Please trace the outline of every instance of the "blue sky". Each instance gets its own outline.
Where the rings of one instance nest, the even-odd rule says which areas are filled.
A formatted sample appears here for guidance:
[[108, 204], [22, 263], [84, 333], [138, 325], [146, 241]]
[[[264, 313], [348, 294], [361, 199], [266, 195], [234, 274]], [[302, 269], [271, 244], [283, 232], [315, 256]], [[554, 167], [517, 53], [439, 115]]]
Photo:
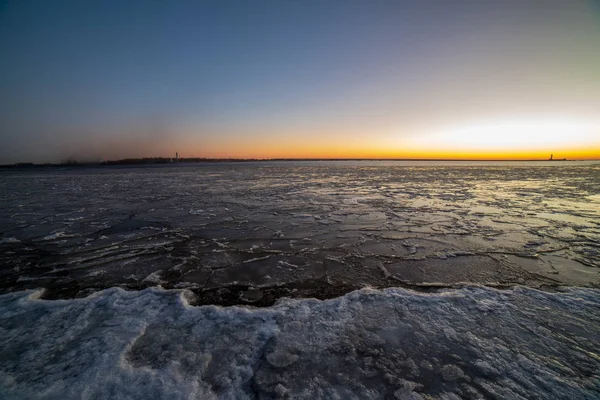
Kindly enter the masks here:
[[305, 147], [297, 156], [319, 154], [352, 155], [363, 149], [397, 148], [400, 157], [406, 141], [442, 127], [481, 121], [516, 118], [544, 119], [562, 113], [566, 119], [591, 120], [600, 106], [600, 8], [596, 2], [555, 0], [395, 1], [25, 1], [0, 2], [0, 162], [33, 161], [56, 161], [70, 157], [90, 159], [169, 155], [178, 149], [182, 154], [200, 156], [289, 156], [284, 149], [309, 142], [322, 151], [318, 154]]

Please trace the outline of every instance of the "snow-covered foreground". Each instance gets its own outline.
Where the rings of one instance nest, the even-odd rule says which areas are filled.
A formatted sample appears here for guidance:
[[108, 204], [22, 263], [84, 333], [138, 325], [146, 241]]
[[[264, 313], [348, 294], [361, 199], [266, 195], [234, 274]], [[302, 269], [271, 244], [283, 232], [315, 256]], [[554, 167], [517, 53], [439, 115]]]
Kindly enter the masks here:
[[588, 399], [600, 397], [600, 289], [571, 289], [555, 294], [524, 288], [502, 291], [481, 287], [464, 288], [426, 294], [399, 289], [373, 290], [363, 289], [329, 301], [281, 299], [274, 307], [258, 309], [189, 305], [191, 292], [154, 289], [132, 292], [116, 288], [94, 293], [87, 298], [49, 301], [39, 299], [40, 292], [16, 292], [0, 296], [0, 398], [7, 399], [102, 399], [315, 398], [476, 398], [517, 398]]

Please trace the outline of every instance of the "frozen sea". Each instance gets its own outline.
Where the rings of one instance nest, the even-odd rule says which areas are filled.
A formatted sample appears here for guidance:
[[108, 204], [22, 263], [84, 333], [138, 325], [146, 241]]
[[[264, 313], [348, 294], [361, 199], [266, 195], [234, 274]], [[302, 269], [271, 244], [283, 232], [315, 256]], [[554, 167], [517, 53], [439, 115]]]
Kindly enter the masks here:
[[325, 398], [421, 399], [504, 398], [600, 399], [600, 162], [452, 162], [333, 161], [327, 162], [262, 162], [0, 171], [0, 398], [86, 399]]

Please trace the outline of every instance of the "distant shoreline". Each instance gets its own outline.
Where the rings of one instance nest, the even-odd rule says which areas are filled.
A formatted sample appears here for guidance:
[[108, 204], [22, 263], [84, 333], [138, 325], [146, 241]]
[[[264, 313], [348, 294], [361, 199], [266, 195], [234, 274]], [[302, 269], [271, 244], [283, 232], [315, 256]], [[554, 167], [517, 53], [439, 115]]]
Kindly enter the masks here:
[[71, 161], [59, 163], [22, 163], [6, 164], [0, 165], [0, 169], [58, 168], [71, 167], [93, 167], [116, 166], [166, 165], [188, 164], [195, 163], [235, 163], [258, 162], [305, 162], [318, 161], [322, 162], [333, 161], [379, 161], [383, 162], [390, 161], [429, 162], [550, 162], [581, 161], [599, 161], [598, 159], [582, 160], [578, 160], [556, 159], [552, 160], [544, 159], [474, 159], [451, 159], [407, 158], [271, 158], [267, 159], [253, 158], [181, 158], [177, 160], [170, 158], [157, 157], [153, 158], [138, 158], [114, 160], [99, 162], [83, 162]]

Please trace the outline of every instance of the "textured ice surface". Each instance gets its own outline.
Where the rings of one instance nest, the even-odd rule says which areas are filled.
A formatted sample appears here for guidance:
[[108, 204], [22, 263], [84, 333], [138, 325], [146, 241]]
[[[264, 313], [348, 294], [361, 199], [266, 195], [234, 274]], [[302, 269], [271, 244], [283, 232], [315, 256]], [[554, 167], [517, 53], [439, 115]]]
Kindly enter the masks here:
[[46, 287], [46, 298], [71, 298], [114, 286], [138, 289], [159, 284], [167, 288], [188, 288], [198, 294], [200, 303], [269, 305], [281, 296], [331, 298], [366, 285], [377, 287], [402, 286], [407, 287], [450, 286], [464, 282], [503, 287], [518, 284], [540, 287], [564, 285], [597, 287], [600, 281], [600, 164], [587, 162], [521, 163], [272, 162], [132, 168], [85, 168], [69, 170], [7, 171], [0, 172], [0, 292]]
[[237, 307], [189, 306], [190, 291], [149, 289], [131, 292], [113, 288], [78, 299], [48, 301], [39, 299], [39, 291], [17, 292], [0, 296], [0, 399], [244, 399], [248, 398], [351, 399], [454, 399], [458, 398], [539, 399], [590, 399], [600, 397], [600, 291], [596, 289], [571, 289], [554, 294], [521, 287], [505, 291], [480, 287], [467, 287], [429, 294], [400, 289], [371, 290], [365, 289], [326, 301], [282, 299], [274, 307], [249, 309]]

